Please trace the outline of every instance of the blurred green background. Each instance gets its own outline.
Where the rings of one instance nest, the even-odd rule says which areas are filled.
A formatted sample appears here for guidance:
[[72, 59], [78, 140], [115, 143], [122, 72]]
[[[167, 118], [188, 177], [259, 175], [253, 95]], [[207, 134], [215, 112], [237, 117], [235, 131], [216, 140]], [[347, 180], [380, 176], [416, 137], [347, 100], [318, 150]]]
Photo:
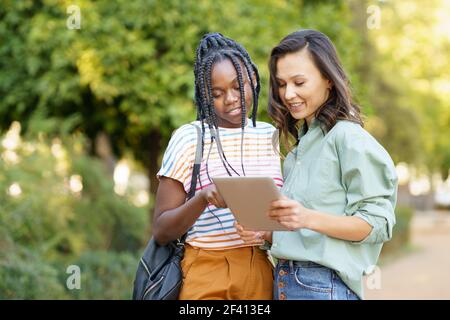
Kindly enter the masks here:
[[[0, 299], [129, 299], [138, 259], [149, 236], [154, 195], [157, 188], [156, 174], [166, 145], [173, 130], [182, 124], [195, 119], [193, 76], [194, 52], [200, 38], [205, 32], [220, 32], [244, 45], [260, 69], [262, 85], [259, 119], [267, 121], [268, 57], [271, 49], [287, 34], [301, 28], [314, 28], [326, 33], [334, 42], [351, 80], [357, 102], [362, 106], [367, 128], [388, 150], [398, 167], [401, 184], [399, 192], [399, 224], [391, 248], [408, 241], [408, 226], [413, 210], [450, 206], [446, 191], [450, 192], [448, 176], [450, 165], [450, 58], [450, 2], [442, 0], [328, 1], [275, 0], [225, 1], [148, 0], [116, 1], [0, 0]], [[81, 290], [69, 290], [66, 285], [68, 265], [78, 265], [81, 270]], [[67, 9], [74, 5], [80, 10], [80, 29], [69, 29], [68, 22], [73, 21], [73, 12]]]

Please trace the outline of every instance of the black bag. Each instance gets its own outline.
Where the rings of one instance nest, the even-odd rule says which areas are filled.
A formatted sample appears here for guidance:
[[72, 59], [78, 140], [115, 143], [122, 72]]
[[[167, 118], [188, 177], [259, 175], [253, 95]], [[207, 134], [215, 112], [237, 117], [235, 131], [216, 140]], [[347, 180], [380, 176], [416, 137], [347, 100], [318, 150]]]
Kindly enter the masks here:
[[[171, 242], [164, 246], [159, 245], [152, 236], [139, 263], [134, 282], [133, 296], [133, 300], [177, 300], [182, 283], [183, 277], [181, 267], [181, 261], [184, 255], [184, 244], [187, 234], [184, 234], [181, 238]], [[201, 162], [202, 155], [201, 140], [201, 134], [199, 126], [193, 125], [196, 128], [198, 137], [195, 160], [188, 199], [192, 198], [195, 193], [196, 184]]]

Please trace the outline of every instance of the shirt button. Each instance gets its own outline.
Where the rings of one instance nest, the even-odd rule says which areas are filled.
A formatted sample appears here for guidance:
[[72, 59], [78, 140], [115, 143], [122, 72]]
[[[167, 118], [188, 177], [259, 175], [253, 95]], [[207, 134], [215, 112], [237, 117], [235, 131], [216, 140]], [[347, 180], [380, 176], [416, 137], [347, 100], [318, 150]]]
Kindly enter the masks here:
[[278, 288], [283, 288], [284, 287], [284, 283], [283, 282], [279, 282], [278, 284]]
[[280, 276], [282, 276], [286, 275], [286, 272], [284, 270], [280, 270], [279, 273]]
[[280, 297], [279, 295], [280, 300], [286, 300], [286, 295], [284, 293], [280, 293]]

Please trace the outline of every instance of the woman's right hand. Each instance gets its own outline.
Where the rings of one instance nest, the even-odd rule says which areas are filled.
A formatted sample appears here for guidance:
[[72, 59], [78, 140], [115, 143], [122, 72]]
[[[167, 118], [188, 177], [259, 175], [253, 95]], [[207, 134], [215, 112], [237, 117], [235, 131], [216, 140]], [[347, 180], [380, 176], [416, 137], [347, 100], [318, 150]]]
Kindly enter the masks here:
[[214, 184], [213, 184], [201, 190], [204, 200], [213, 205], [217, 208], [227, 208], [227, 206], [224, 200], [217, 190]]
[[272, 232], [268, 231], [257, 231], [245, 230], [242, 225], [241, 225], [237, 222], [235, 222], [234, 226], [236, 229], [241, 238], [246, 244], [257, 245], [263, 245], [265, 240], [272, 242]]

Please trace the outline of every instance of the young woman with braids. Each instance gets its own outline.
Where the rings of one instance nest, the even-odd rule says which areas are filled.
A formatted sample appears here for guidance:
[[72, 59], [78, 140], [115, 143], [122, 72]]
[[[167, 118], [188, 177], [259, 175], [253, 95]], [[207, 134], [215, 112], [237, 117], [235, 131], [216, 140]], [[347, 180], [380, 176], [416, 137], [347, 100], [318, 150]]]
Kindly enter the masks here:
[[394, 210], [396, 201], [397, 179], [393, 162], [383, 147], [364, 129], [359, 107], [353, 102], [349, 83], [334, 46], [327, 36], [315, 30], [302, 30], [288, 35], [272, 50], [269, 63], [270, 73], [270, 89], [269, 112], [290, 152], [284, 162], [284, 185], [282, 189], [284, 199], [273, 202], [268, 216], [293, 231], [267, 233], [246, 231], [237, 226], [240, 235], [245, 241], [254, 242], [263, 237], [271, 244], [271, 254], [279, 260], [275, 272], [274, 299], [358, 299], [363, 297], [362, 275], [376, 265], [383, 243], [391, 238], [395, 219]]
[[[281, 188], [282, 182], [279, 156], [272, 146], [272, 139], [275, 129], [272, 125], [256, 121], [258, 98], [260, 87], [258, 71], [246, 50], [236, 42], [217, 33], [204, 35], [197, 49], [194, 72], [195, 78], [195, 100], [197, 108], [197, 121], [192, 123], [201, 128], [203, 156], [195, 196], [186, 202], [186, 195], [189, 191], [197, 142], [197, 129], [188, 123], [174, 132], [164, 155], [162, 166], [158, 174], [160, 182], [157, 193], [153, 226], [153, 235], [160, 244], [165, 244], [188, 232], [182, 266], [184, 280], [179, 299], [272, 299], [273, 268], [266, 255], [258, 246], [259, 242], [244, 242], [237, 233], [234, 225], [235, 219], [216, 190], [210, 178], [214, 176], [271, 176]], [[252, 108], [251, 121], [246, 117]]]

